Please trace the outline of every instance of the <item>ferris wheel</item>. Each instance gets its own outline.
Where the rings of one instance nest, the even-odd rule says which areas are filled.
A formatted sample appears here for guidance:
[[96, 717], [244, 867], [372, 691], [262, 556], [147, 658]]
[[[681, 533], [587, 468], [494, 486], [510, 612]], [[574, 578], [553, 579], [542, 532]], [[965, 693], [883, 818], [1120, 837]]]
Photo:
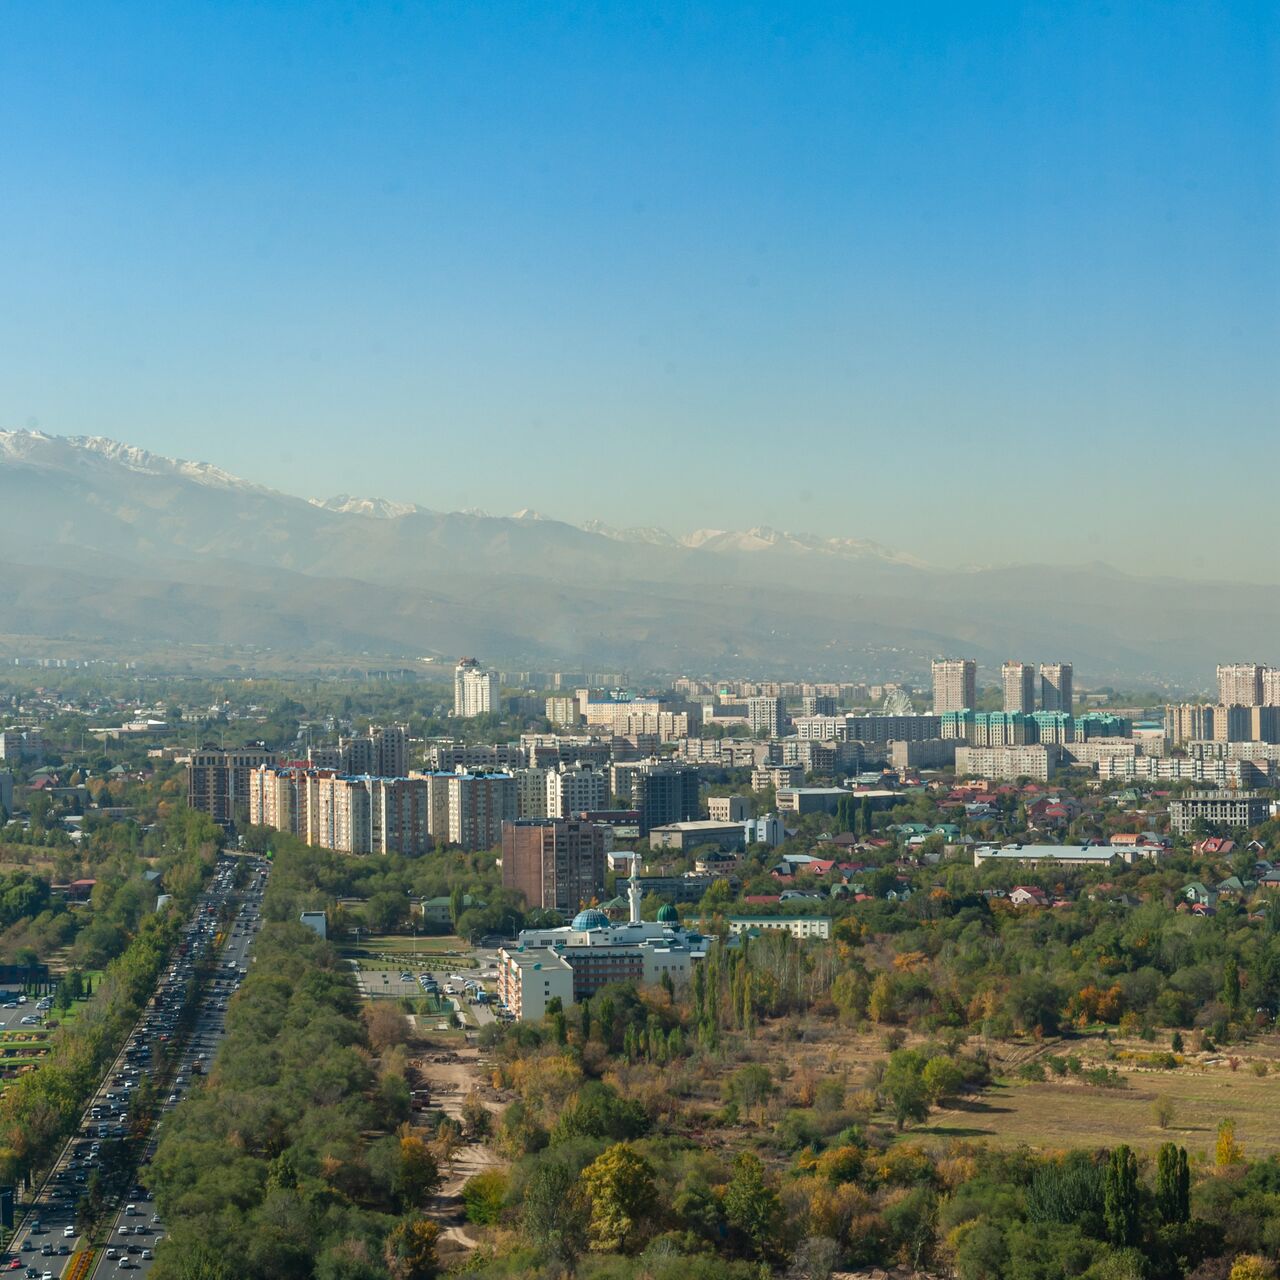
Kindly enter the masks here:
[[883, 701], [882, 710], [884, 714], [897, 716], [914, 714], [914, 708], [910, 697], [902, 688], [894, 688], [887, 692]]

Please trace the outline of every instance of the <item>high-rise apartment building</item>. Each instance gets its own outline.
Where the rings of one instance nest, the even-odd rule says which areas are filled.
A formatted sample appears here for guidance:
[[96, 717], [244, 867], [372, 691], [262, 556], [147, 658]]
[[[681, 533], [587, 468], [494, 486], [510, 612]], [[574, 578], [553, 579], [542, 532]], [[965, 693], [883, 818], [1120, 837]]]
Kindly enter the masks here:
[[836, 696], [828, 694], [814, 694], [812, 695], [804, 695], [801, 700], [802, 715], [807, 716], [836, 716], [838, 705], [838, 700]]
[[1264, 667], [1254, 663], [1236, 663], [1217, 666], [1218, 700], [1220, 705], [1255, 706], [1264, 704]]
[[209, 814], [216, 822], [226, 825], [234, 822], [237, 808], [248, 805], [251, 771], [263, 765], [274, 763], [276, 755], [262, 746], [236, 749], [224, 749], [207, 745], [192, 752], [188, 768], [188, 806]]
[[517, 792], [517, 818], [541, 818], [547, 816], [548, 775], [551, 771], [546, 768], [534, 767], [513, 769]]
[[1071, 663], [1046, 663], [1040, 665], [1041, 695], [1041, 709], [1045, 711], [1058, 711], [1070, 714], [1073, 709], [1073, 668]]
[[656, 760], [615, 763], [611, 768], [612, 789], [625, 805], [639, 812], [639, 835], [644, 838], [653, 827], [699, 818], [699, 772], [696, 766]]
[[603, 828], [586, 821], [549, 817], [505, 822], [502, 828], [502, 879], [504, 888], [521, 893], [528, 907], [560, 911], [567, 919], [582, 907], [602, 898], [605, 886], [606, 856]]
[[502, 823], [517, 819], [517, 791], [515, 778], [509, 773], [455, 774], [448, 780], [449, 798], [449, 842], [468, 851], [494, 849], [500, 844]]
[[608, 780], [603, 772], [588, 765], [562, 765], [557, 769], [548, 771], [546, 778], [546, 815], [551, 818], [568, 818], [577, 813], [601, 810], [608, 808]]
[[471, 718], [496, 712], [499, 708], [499, 685], [497, 673], [483, 668], [475, 658], [464, 657], [460, 659], [455, 670], [455, 692], [454, 715], [459, 718]]
[[433, 830], [430, 782], [426, 777], [343, 776], [332, 771], [308, 768], [263, 766], [251, 771], [248, 796], [250, 822], [285, 831], [314, 846], [352, 854], [418, 854], [428, 851], [443, 831]]
[[974, 708], [977, 700], [976, 689], [976, 662], [969, 659], [943, 659], [932, 662], [933, 692], [933, 709], [935, 714]]
[[753, 736], [760, 737], [776, 738], [784, 735], [786, 722], [785, 703], [782, 697], [769, 696], [749, 698], [747, 704], [748, 725]]
[[1266, 667], [1262, 672], [1262, 705], [1270, 707], [1280, 707], [1280, 668]]
[[1002, 665], [1003, 710], [1008, 713], [1030, 713], [1036, 709], [1036, 673], [1033, 664], [1016, 661], [1007, 661]]

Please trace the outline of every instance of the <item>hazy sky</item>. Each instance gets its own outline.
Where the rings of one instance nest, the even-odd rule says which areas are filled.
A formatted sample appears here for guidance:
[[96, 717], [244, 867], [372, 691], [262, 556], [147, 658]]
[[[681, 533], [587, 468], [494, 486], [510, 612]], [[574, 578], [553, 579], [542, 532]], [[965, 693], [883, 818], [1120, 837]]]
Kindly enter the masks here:
[[1280, 11], [1273, 3], [696, 5], [435, 3], [44, 3], [0, 6], [0, 425], [109, 436], [222, 466], [294, 492], [377, 494], [443, 508], [538, 509], [564, 518], [688, 528], [762, 525], [877, 539], [937, 562], [1106, 559], [1129, 567], [1276, 580], [1276, 465], [1280, 451]]

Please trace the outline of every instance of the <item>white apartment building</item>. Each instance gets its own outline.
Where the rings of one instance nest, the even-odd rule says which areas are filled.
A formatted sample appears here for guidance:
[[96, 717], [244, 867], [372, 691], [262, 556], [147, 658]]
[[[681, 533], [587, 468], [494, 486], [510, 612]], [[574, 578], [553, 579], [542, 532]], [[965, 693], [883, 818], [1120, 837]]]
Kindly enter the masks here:
[[588, 765], [563, 765], [558, 769], [548, 771], [546, 777], [546, 816], [564, 818], [578, 812], [603, 810], [608, 807], [608, 781], [605, 773]]
[[932, 662], [933, 694], [933, 710], [936, 715], [948, 711], [971, 709], [976, 706], [976, 661], [968, 659], [943, 659]]
[[978, 777], [1009, 780], [1025, 777], [1041, 781], [1049, 781], [1060, 762], [1061, 748], [1055, 745], [1027, 744], [1018, 746], [998, 747], [977, 747], [962, 745], [956, 747], [955, 768], [957, 777]]
[[496, 712], [499, 705], [499, 683], [497, 673], [480, 667], [475, 658], [461, 658], [455, 670], [455, 688], [454, 715], [460, 718], [471, 718]]
[[1016, 661], [1006, 661], [1002, 668], [1003, 708], [1004, 712], [1015, 712], [1030, 713], [1036, 709], [1036, 673], [1033, 664]]

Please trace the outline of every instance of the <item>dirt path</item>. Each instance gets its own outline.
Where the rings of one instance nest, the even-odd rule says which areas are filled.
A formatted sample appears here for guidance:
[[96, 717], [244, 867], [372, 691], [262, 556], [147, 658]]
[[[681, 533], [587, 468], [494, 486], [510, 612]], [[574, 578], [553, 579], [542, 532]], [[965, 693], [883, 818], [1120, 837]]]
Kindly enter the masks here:
[[[429, 1131], [440, 1112], [461, 1123], [462, 1103], [474, 1087], [478, 1089], [488, 1109], [496, 1115], [501, 1109], [493, 1094], [488, 1074], [477, 1048], [470, 1045], [433, 1046], [428, 1041], [409, 1060], [431, 1093], [433, 1111], [415, 1114], [413, 1123]], [[440, 1190], [432, 1200], [431, 1212], [442, 1225], [441, 1240], [466, 1251], [474, 1250], [479, 1243], [469, 1234], [462, 1212], [461, 1190], [466, 1181], [476, 1174], [506, 1164], [487, 1145], [467, 1142], [459, 1148], [451, 1164], [442, 1170], [443, 1178]]]

